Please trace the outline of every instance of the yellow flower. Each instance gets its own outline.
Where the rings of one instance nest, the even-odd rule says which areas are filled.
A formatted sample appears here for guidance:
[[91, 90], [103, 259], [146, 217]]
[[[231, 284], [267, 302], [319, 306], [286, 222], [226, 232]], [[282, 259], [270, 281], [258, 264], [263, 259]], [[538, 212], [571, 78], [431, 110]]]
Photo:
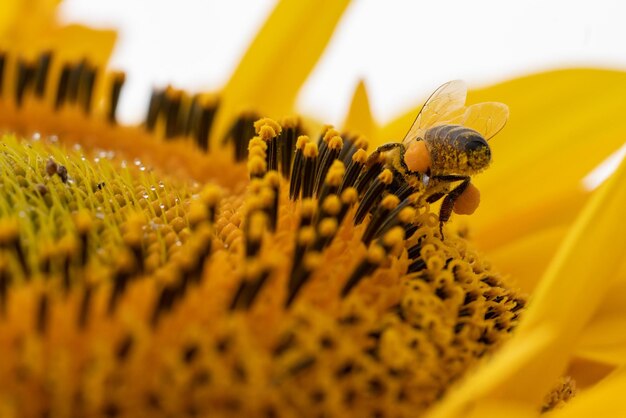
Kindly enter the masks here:
[[[509, 104], [514, 117], [492, 145], [497, 164], [476, 180], [485, 197], [477, 215], [447, 228], [443, 239], [436, 212], [420, 200], [424, 188], [402, 189], [401, 179], [381, 163], [366, 164], [367, 146], [402, 137], [416, 112], [380, 128], [372, 119], [364, 83], [360, 83], [341, 133], [331, 127], [319, 128], [291, 114], [295, 96], [323, 49], [348, 2], [285, 0], [279, 3], [223, 91], [216, 95], [192, 94], [168, 88], [154, 92], [145, 123], [139, 127], [118, 126], [114, 112], [124, 76], [103, 69], [114, 35], [81, 27], [58, 27], [52, 18], [55, 2], [41, 1], [38, 9], [21, 2], [3, 5], [1, 66], [0, 127], [14, 134], [3, 134], [0, 157], [0, 416], [383, 416], [536, 416], [545, 411], [564, 416], [586, 416], [597, 402], [611, 405], [623, 383], [624, 344], [617, 330], [626, 317], [618, 289], [624, 289], [624, 224], [618, 221], [626, 201], [626, 164], [592, 196], [577, 188], [581, 177], [619, 145], [619, 95], [591, 101], [598, 80], [619, 91], [625, 85], [622, 73], [567, 71], [528, 77], [471, 94], [470, 101], [500, 100]], [[531, 243], [552, 237], [543, 248], [558, 253], [535, 266], [514, 262], [535, 256]], [[499, 271], [515, 273], [511, 279], [498, 273], [465, 238], [467, 234], [494, 258]], [[567, 113], [595, 116], [593, 128], [583, 117], [562, 118]], [[507, 201], [516, 209], [504, 215], [497, 208]], [[531, 294], [529, 308], [516, 283]], [[561, 159], [558, 173], [553, 169], [556, 151]], [[309, 30], [312, 13], [319, 18]], [[526, 93], [541, 90], [540, 98]]]

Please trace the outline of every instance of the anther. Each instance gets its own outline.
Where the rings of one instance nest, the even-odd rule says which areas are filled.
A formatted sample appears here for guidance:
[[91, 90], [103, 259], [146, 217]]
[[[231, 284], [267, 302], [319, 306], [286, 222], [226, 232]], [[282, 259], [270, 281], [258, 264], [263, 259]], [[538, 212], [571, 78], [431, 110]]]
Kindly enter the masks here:
[[340, 185], [344, 177], [345, 173], [345, 167], [342, 161], [338, 160], [334, 160], [325, 177], [323, 186], [321, 188], [318, 192], [318, 200], [322, 202], [327, 195], [337, 193]]
[[19, 225], [16, 219], [2, 219], [0, 222], [0, 249], [7, 251], [12, 249], [23, 271], [25, 280], [30, 280], [30, 269], [23, 249], [20, 243], [19, 234]]
[[302, 134], [302, 129], [300, 125], [300, 121], [296, 118], [285, 118], [281, 123], [282, 127], [282, 131], [278, 139], [278, 149], [280, 156], [280, 172], [284, 178], [289, 178], [291, 171], [291, 166], [297, 139]]
[[271, 272], [268, 268], [261, 265], [259, 261], [255, 261], [253, 262], [248, 262], [247, 266], [246, 277], [243, 278], [234, 296], [230, 306], [230, 310], [241, 309], [247, 310], [251, 308], [258, 295], [269, 277]]
[[373, 214], [369, 223], [362, 237], [363, 242], [367, 247], [377, 235], [377, 233], [393, 209], [397, 207], [400, 202], [398, 198], [393, 194], [389, 194], [383, 198], [380, 205]]
[[209, 136], [216, 112], [217, 112], [218, 105], [217, 101], [211, 98], [200, 97], [195, 101], [193, 105], [195, 108], [194, 112], [199, 113], [199, 115], [194, 117], [194, 122], [189, 122], [192, 128], [191, 131], [194, 134], [197, 145], [204, 151], [208, 151], [209, 147]]
[[34, 66], [20, 59], [17, 66], [16, 84], [15, 93], [15, 100], [18, 107], [20, 107], [22, 103], [24, 95], [26, 91], [30, 84], [34, 81], [35, 75], [35, 70]]
[[313, 196], [315, 180], [315, 174], [318, 158], [318, 148], [316, 144], [312, 143], [307, 143], [304, 148], [303, 155], [302, 186], [302, 198], [308, 198]]
[[296, 150], [291, 173], [290, 184], [290, 199], [293, 200], [297, 199], [300, 195], [302, 184], [302, 173], [304, 162], [304, 151], [305, 147], [310, 141], [309, 136], [303, 135], [298, 137], [296, 144]]
[[264, 176], [264, 181], [266, 186], [271, 192], [271, 200], [270, 204], [266, 206], [266, 212], [268, 216], [269, 220], [269, 227], [272, 232], [276, 231], [278, 220], [280, 184], [280, 176], [277, 171], [270, 171]]
[[2, 96], [4, 88], [3, 89], [4, 83], [4, 73], [6, 62], [6, 53], [2, 52], [0, 52], [0, 97]]
[[86, 69], [87, 64], [86, 60], [83, 60], [77, 64], [73, 66], [70, 72], [67, 87], [67, 98], [70, 103], [75, 103], [77, 100], [83, 74]]
[[367, 164], [367, 160], [364, 165], [364, 169], [361, 171], [359, 176], [355, 182], [354, 186], [359, 193], [359, 195], [363, 194], [370, 184], [382, 171], [384, 167], [384, 163], [381, 154], [381, 159], [377, 161], [370, 165]]
[[248, 221], [245, 228], [246, 246], [246, 257], [251, 258], [257, 256], [261, 246], [263, 236], [267, 228], [268, 219], [265, 213], [259, 211], [255, 211], [248, 216]]
[[81, 266], [85, 266], [87, 262], [88, 258], [88, 240], [89, 232], [91, 229], [93, 221], [92, 220], [90, 214], [87, 210], [80, 210], [74, 217], [74, 221], [79, 238], [80, 242], [80, 256], [78, 261]]
[[81, 106], [86, 114], [89, 114], [91, 111], [92, 97], [97, 75], [97, 70], [95, 67], [91, 67], [88, 63], [85, 63], [79, 86], [78, 94], [77, 98]]
[[339, 187], [338, 191], [340, 192], [349, 187], [353, 186], [357, 180], [367, 160], [367, 155], [364, 150], [360, 149], [355, 152], [352, 156], [347, 168], [343, 179]]
[[60, 109], [65, 103], [67, 99], [68, 95], [68, 88], [70, 80], [70, 75], [72, 71], [72, 66], [69, 64], [65, 64], [62, 69], [57, 86], [57, 89], [55, 101], [55, 110]]
[[178, 135], [179, 131], [179, 115], [182, 104], [182, 98], [183, 94], [182, 91], [171, 88], [167, 88], [165, 94], [165, 98], [163, 106], [163, 111], [165, 118], [165, 138], [170, 139]]
[[239, 116], [222, 140], [223, 145], [231, 141], [234, 145], [235, 161], [243, 161], [247, 156], [247, 147], [249, 140], [253, 137], [255, 132], [254, 127], [254, 123], [259, 117], [253, 113], [249, 113]]
[[0, 252], [0, 315], [6, 315], [7, 307], [8, 290], [11, 282], [11, 277], [10, 273], [8, 260], [4, 252]]
[[52, 53], [48, 51], [43, 53], [39, 56], [35, 74], [34, 78], [35, 88], [35, 93], [38, 98], [42, 98], [44, 95], [46, 87], [49, 68], [52, 56]]
[[380, 201], [382, 194], [385, 189], [393, 181], [393, 173], [388, 169], [384, 169], [370, 185], [362, 199], [355, 215], [354, 222], [356, 226], [364, 220], [366, 216], [378, 201]]
[[369, 247], [367, 255], [357, 266], [342, 288], [340, 295], [344, 299], [358, 283], [364, 278], [373, 273], [376, 268], [382, 264], [386, 257], [385, 251], [382, 246], [375, 243]]
[[165, 97], [165, 90], [153, 89], [150, 100], [147, 114], [145, 124], [147, 130], [151, 132], [156, 128], [157, 121], [162, 109], [164, 105]]
[[298, 265], [298, 267], [292, 274], [290, 281], [290, 285], [288, 291], [288, 295], [285, 303], [287, 307], [291, 306], [303, 285], [309, 280], [312, 272], [317, 268], [318, 268], [322, 261], [322, 256], [317, 252], [309, 251], [304, 254], [301, 261]]
[[317, 169], [314, 189], [314, 193], [319, 196], [319, 192], [330, 168], [332, 164], [338, 157], [343, 145], [343, 139], [338, 135], [337, 135], [324, 142], [326, 146], [324, 154], [320, 156], [319, 162], [319, 166]]
[[258, 136], [265, 141], [267, 145], [266, 158], [267, 170], [278, 170], [278, 146], [277, 141], [282, 129], [278, 123], [268, 118], [264, 118], [255, 122], [254, 125], [255, 131]]
[[107, 115], [108, 121], [112, 124], [116, 124], [116, 113], [120, 95], [125, 81], [125, 73], [121, 72], [114, 72], [111, 77], [112, 78], [110, 91], [109, 102], [109, 107]]

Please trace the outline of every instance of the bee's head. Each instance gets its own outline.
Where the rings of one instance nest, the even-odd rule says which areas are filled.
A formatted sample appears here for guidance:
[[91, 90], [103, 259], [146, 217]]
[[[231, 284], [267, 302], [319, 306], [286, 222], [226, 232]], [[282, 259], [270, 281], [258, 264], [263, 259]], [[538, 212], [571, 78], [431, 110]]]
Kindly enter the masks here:
[[467, 165], [469, 170], [473, 172], [478, 172], [487, 168], [491, 160], [491, 153], [489, 145], [485, 139], [479, 134], [471, 136], [465, 144], [465, 152], [467, 156]]

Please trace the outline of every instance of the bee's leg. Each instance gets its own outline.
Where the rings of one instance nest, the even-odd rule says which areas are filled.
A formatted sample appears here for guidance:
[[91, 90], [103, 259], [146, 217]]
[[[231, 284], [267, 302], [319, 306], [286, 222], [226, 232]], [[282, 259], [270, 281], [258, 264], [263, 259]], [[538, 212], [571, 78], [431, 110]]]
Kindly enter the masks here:
[[[440, 210], [439, 218], [440, 224], [440, 233], [443, 240], [443, 227], [444, 223], [448, 221], [451, 215], [455, 203], [462, 193], [466, 190], [470, 183], [470, 177], [453, 176], [456, 177], [461, 177], [456, 179], [457, 180], [463, 179], [463, 182], [449, 192], [445, 197], [441, 205]], [[454, 177], [452, 176], [446, 176], [449, 177]]]
[[441, 199], [441, 198], [445, 196], [445, 193], [443, 192], [438, 192], [440, 193], [435, 193], [429, 196], [426, 200], [429, 203], [434, 203]]
[[387, 152], [400, 147], [402, 152], [404, 149], [404, 145], [401, 143], [388, 143], [380, 146], [369, 156], [366, 162], [366, 166], [370, 166], [376, 163], [379, 158], [381, 153]]

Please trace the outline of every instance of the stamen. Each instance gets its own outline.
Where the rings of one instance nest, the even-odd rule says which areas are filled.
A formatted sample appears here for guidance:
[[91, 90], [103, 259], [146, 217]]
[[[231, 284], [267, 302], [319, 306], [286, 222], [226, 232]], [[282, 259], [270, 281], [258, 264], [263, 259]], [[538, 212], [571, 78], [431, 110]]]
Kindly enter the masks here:
[[193, 113], [199, 113], [199, 116], [194, 117], [193, 121], [188, 122], [191, 127], [191, 133], [194, 134], [196, 143], [202, 150], [207, 151], [209, 150], [209, 136], [216, 112], [217, 112], [218, 104], [215, 99], [203, 98], [202, 97], [194, 101], [194, 106]]
[[146, 128], [149, 132], [153, 132], [155, 130], [158, 118], [164, 105], [165, 99], [165, 90], [153, 89], [150, 100], [147, 114], [145, 124]]
[[318, 159], [318, 149], [316, 144], [312, 143], [308, 143], [304, 146], [303, 154], [302, 185], [302, 198], [309, 198], [313, 196], [315, 176], [315, 172]]
[[4, 75], [6, 59], [6, 53], [0, 51], [0, 97], [2, 96], [4, 89]]
[[51, 52], [44, 52], [39, 56], [38, 63], [36, 70], [35, 79], [35, 93], [38, 98], [43, 98], [45, 92], [50, 63], [51, 62], [52, 54]]
[[7, 308], [7, 303], [8, 289], [11, 282], [11, 279], [8, 262], [7, 258], [4, 252], [0, 252], [0, 316], [6, 316]]
[[285, 306], [290, 307], [299, 292], [303, 286], [309, 279], [312, 272], [319, 266], [322, 261], [321, 256], [318, 252], [309, 251], [304, 254], [301, 264], [300, 262], [297, 268], [293, 273], [290, 281], [290, 285], [288, 291], [288, 296], [286, 300]]
[[364, 166], [367, 160], [367, 153], [362, 149], [358, 149], [352, 156], [344, 177], [339, 187], [338, 192], [340, 192], [349, 187], [353, 186], [361, 173]]
[[72, 66], [69, 64], [65, 64], [62, 69], [58, 84], [55, 102], [55, 110], [59, 109], [64, 105], [68, 95], [68, 88], [70, 80], [70, 75], [72, 71]]
[[255, 211], [250, 214], [245, 230], [246, 254], [246, 258], [252, 258], [257, 256], [261, 247], [262, 238], [267, 228], [268, 221], [267, 216], [265, 213], [259, 211]]
[[368, 143], [365, 137], [359, 136], [346, 138], [344, 135], [344, 144], [338, 158], [346, 164], [348, 164], [352, 159], [354, 153], [361, 149], [366, 150], [368, 146]]
[[337, 193], [345, 174], [345, 167], [342, 161], [338, 160], [334, 160], [324, 180], [324, 184], [318, 194], [318, 200], [323, 201], [329, 194], [333, 194]]
[[7, 251], [13, 250], [14, 253], [21, 267], [26, 280], [30, 280], [30, 269], [20, 242], [18, 222], [14, 219], [4, 219], [0, 221], [0, 249]]
[[86, 62], [81, 78], [78, 93], [79, 105], [81, 105], [86, 114], [89, 114], [91, 110], [91, 102], [97, 74], [97, 69], [91, 66]]
[[382, 171], [385, 164], [384, 157], [381, 153], [380, 159], [367, 167], [367, 163], [357, 179], [354, 186], [355, 186], [360, 196], [363, 194], [370, 184]]
[[365, 217], [380, 199], [384, 190], [393, 181], [393, 173], [388, 169], [384, 169], [370, 185], [362, 199], [355, 215], [354, 220], [355, 225], [360, 224], [365, 218]]
[[309, 137], [305, 135], [302, 135], [298, 137], [296, 144], [296, 149], [290, 181], [290, 200], [296, 200], [300, 195], [302, 183], [302, 173], [304, 162], [304, 148], [310, 141]]
[[270, 231], [275, 232], [277, 227], [278, 219], [279, 202], [279, 198], [280, 176], [277, 171], [270, 171], [265, 175], [264, 179], [266, 187], [270, 190], [272, 195], [271, 202], [266, 208], [266, 212], [269, 219], [269, 223]]
[[369, 275], [383, 262], [386, 257], [385, 251], [382, 246], [373, 243], [369, 248], [366, 258], [359, 264], [357, 266], [341, 290], [340, 297], [345, 298], [358, 283], [365, 277]]
[[297, 139], [303, 132], [299, 119], [295, 118], [285, 118], [281, 123], [282, 127], [282, 131], [278, 139], [278, 149], [280, 156], [280, 171], [283, 177], [287, 179], [291, 173], [291, 167]]
[[125, 73], [121, 72], [116, 72], [111, 75], [112, 80], [110, 92], [109, 103], [109, 107], [107, 115], [108, 121], [112, 124], [116, 124], [116, 113], [120, 95], [125, 81]]
[[254, 123], [259, 117], [253, 113], [247, 113], [242, 115], [236, 120], [222, 140], [222, 144], [226, 144], [231, 141], [234, 145], [235, 161], [242, 161], [247, 158], [247, 146], [249, 141], [255, 134]]
[[282, 129], [276, 122], [268, 118], [264, 118], [255, 122], [254, 125], [255, 131], [258, 136], [265, 141], [267, 145], [266, 157], [267, 170], [278, 170], [278, 146], [277, 141]]
[[172, 88], [167, 88], [165, 93], [162, 111], [165, 119], [165, 138], [170, 139], [178, 135], [179, 131], [179, 115], [181, 107], [183, 92]]
[[18, 107], [20, 107], [22, 103], [25, 92], [29, 85], [34, 81], [35, 73], [35, 69], [33, 65], [29, 64], [22, 60], [18, 61], [17, 74], [15, 94], [15, 100]]
[[391, 211], [397, 207], [400, 202], [397, 196], [390, 194], [383, 198], [379, 207], [375, 212], [372, 217], [362, 237], [363, 242], [367, 247], [375, 237], [382, 225], [386, 220]]
[[240, 309], [245, 310], [249, 310], [269, 277], [271, 272], [268, 268], [260, 265], [260, 261], [257, 260], [253, 261], [249, 261], [246, 266], [246, 277], [243, 278], [236, 292], [230, 307], [231, 310]]
[[86, 69], [87, 64], [86, 60], [82, 60], [77, 64], [72, 67], [70, 71], [69, 76], [67, 87], [67, 100], [71, 103], [75, 103], [77, 100], [80, 86], [84, 70]]
[[323, 154], [320, 154], [319, 165], [316, 170], [316, 176], [314, 188], [314, 192], [319, 198], [319, 193], [322, 187], [322, 185], [331, 166], [338, 157], [343, 145], [343, 140], [339, 135], [335, 135], [327, 141], [322, 141], [325, 145]]

